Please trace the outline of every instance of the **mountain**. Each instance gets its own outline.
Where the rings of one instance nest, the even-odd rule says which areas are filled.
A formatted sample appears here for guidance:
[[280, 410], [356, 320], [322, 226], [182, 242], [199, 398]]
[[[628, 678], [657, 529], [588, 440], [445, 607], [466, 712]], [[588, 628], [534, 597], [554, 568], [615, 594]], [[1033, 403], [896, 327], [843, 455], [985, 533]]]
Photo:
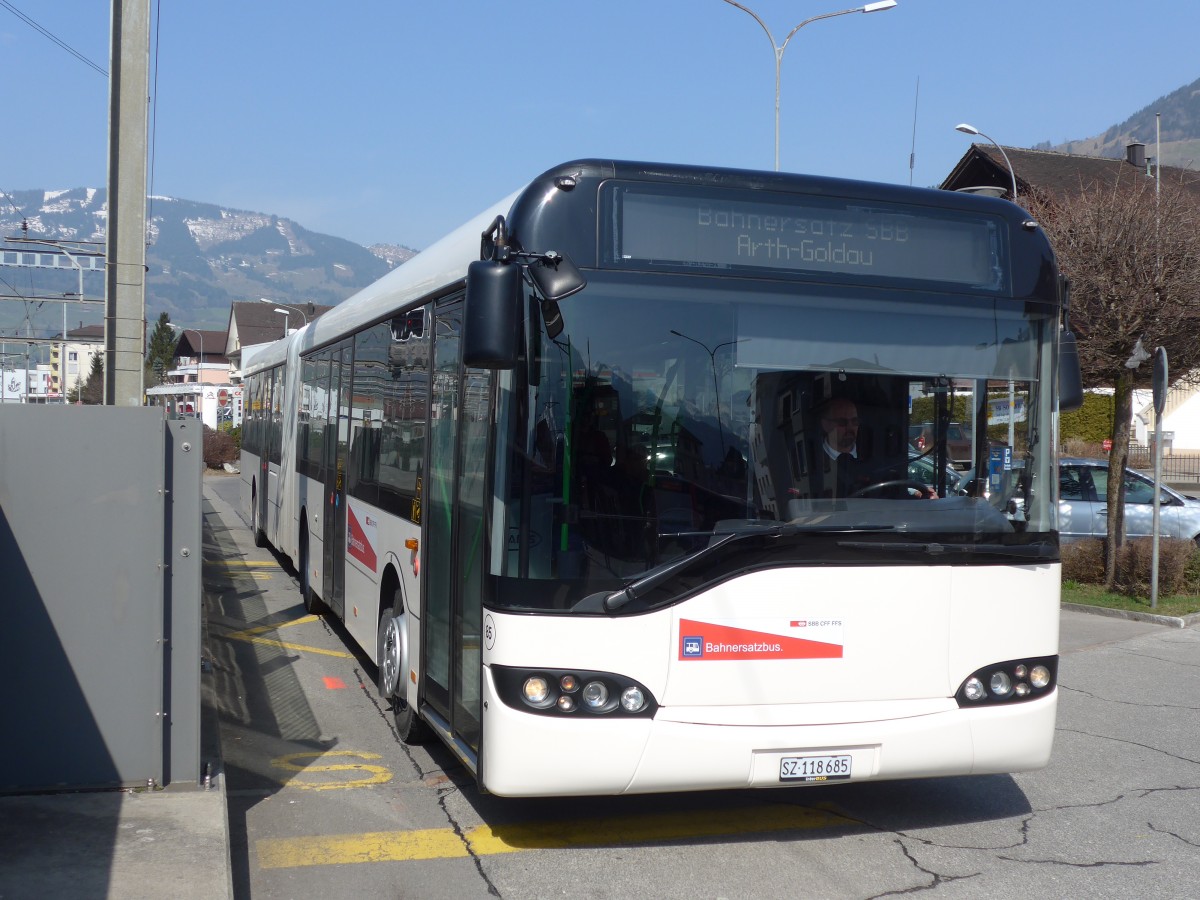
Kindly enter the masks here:
[[[1200, 78], [1160, 98], [1120, 123], [1095, 136], [1054, 145], [1047, 141], [1032, 148], [1093, 156], [1124, 158], [1127, 144], [1136, 141], [1146, 144], [1146, 156], [1153, 157], [1156, 151], [1157, 129], [1161, 128], [1161, 162], [1165, 166], [1200, 168]], [[1161, 114], [1160, 124], [1156, 128], [1156, 114]]]
[[[366, 248], [345, 239], [310, 231], [288, 218], [168, 197], [152, 197], [148, 202], [149, 240], [147, 251], [146, 319], [153, 324], [164, 310], [175, 323], [203, 329], [223, 329], [228, 324], [230, 303], [266, 297], [280, 302], [334, 305], [417, 253], [412, 248], [384, 244]], [[104, 189], [79, 188], [62, 191], [31, 190], [0, 194], [0, 238], [21, 237], [98, 242], [96, 249], [103, 252], [107, 219], [107, 193]], [[0, 266], [0, 295], [49, 296], [78, 291], [78, 272]], [[26, 335], [26, 316], [36, 337], [62, 331], [62, 307], [58, 303], [0, 303], [0, 332]], [[81, 320], [92, 323], [102, 322], [102, 307], [78, 306], [68, 309], [68, 328]], [[104, 286], [102, 273], [85, 273], [84, 296], [91, 298], [103, 297]]]

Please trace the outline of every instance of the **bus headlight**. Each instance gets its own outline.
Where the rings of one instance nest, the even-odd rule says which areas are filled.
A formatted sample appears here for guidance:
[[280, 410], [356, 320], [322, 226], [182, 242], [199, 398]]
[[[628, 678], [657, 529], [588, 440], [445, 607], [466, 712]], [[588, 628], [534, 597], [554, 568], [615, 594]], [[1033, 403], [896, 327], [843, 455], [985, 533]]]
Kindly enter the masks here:
[[547, 681], [544, 677], [538, 676], [531, 676], [524, 681], [523, 688], [523, 695], [526, 702], [536, 706], [540, 706], [544, 704], [548, 698], [549, 694], [549, 686]]
[[981, 681], [975, 677], [971, 677], [964, 685], [963, 691], [966, 698], [972, 701], [978, 701], [984, 698], [987, 693]]
[[1053, 691], [1056, 685], [1058, 656], [1019, 659], [996, 663], [981, 668], [970, 674], [961, 684], [955, 695], [959, 707], [990, 705], [1035, 700]]
[[493, 665], [488, 667], [494, 680], [498, 697], [508, 707], [539, 715], [608, 718], [653, 717], [658, 707], [649, 689], [632, 679], [615, 673], [582, 670], [536, 669]]
[[635, 713], [640, 711], [646, 704], [646, 698], [640, 688], [636, 687], [628, 687], [622, 692], [621, 699], [621, 707], [628, 712]]
[[585, 703], [590, 709], [599, 709], [603, 707], [607, 704], [609, 695], [607, 687], [600, 681], [589, 681], [583, 688], [582, 696]]
[[1012, 682], [1010, 676], [1002, 670], [992, 674], [990, 681], [990, 688], [992, 693], [998, 697], [1006, 697], [1012, 690]]

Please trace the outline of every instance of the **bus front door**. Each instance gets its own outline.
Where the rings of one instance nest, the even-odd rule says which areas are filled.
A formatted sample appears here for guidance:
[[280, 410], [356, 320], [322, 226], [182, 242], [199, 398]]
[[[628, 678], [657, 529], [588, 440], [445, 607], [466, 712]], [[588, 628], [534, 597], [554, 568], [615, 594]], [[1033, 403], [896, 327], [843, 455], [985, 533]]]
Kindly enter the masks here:
[[429, 473], [424, 515], [424, 623], [423, 694], [430, 707], [446, 720], [456, 741], [478, 753], [480, 734], [480, 640], [482, 599], [488, 549], [486, 505], [488, 445], [490, 434], [491, 372], [479, 370], [460, 371], [459, 357], [462, 314], [461, 301], [437, 307], [435, 318], [433, 373], [431, 400]]
[[253, 499], [254, 507], [253, 511], [255, 532], [254, 537], [256, 544], [261, 546], [266, 533], [269, 487], [269, 464], [272, 444], [274, 419], [271, 392], [273, 380], [269, 377], [260, 381], [258, 389], [259, 415], [259, 473], [257, 483], [257, 492]]
[[322, 599], [339, 618], [344, 618], [346, 526], [347, 521], [346, 498], [346, 471], [350, 416], [351, 347], [346, 344], [331, 348], [330, 355], [328, 395], [329, 401], [323, 445], [322, 478], [324, 489]]

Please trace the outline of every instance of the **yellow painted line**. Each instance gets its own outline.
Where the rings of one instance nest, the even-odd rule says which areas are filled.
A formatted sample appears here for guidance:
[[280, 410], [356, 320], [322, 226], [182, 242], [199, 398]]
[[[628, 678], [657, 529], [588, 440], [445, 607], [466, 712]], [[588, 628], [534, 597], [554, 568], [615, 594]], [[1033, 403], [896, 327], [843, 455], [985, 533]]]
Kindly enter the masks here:
[[205, 562], [211, 567], [229, 570], [244, 568], [264, 568], [268, 567], [279, 568], [279, 564], [272, 560], [262, 561], [240, 560], [206, 560]]
[[635, 817], [610, 817], [584, 820], [480, 826], [461, 836], [451, 828], [258, 840], [256, 846], [259, 866], [265, 869], [358, 863], [460, 858], [473, 854], [482, 856], [542, 849], [594, 848], [704, 838], [836, 827], [854, 823], [830, 810], [772, 804], [728, 810], [684, 811]]
[[309, 615], [290, 621], [266, 625], [258, 626], [227, 634], [227, 638], [260, 645], [341, 658], [353, 658], [353, 654], [340, 650], [332, 650], [261, 637], [263, 633], [277, 631], [284, 628], [317, 621], [317, 617]]
[[294, 777], [287, 781], [287, 787], [322, 791], [354, 788], [386, 783], [392, 779], [392, 773], [384, 766], [361, 763], [341, 763], [329, 764], [324, 762], [334, 757], [347, 757], [353, 759], [378, 760], [382, 758], [378, 753], [350, 750], [292, 753], [272, 760], [271, 764], [286, 771], [309, 775], [320, 773], [350, 773], [355, 776], [342, 780], [320, 781]]

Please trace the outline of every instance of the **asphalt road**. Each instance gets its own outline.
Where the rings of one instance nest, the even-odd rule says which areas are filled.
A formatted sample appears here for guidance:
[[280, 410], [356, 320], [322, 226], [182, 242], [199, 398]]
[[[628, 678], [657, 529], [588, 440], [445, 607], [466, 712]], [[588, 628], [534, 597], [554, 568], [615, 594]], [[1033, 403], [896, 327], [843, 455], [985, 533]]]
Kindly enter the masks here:
[[237, 477], [206, 477], [205, 590], [219, 694], [236, 896], [258, 900], [355, 896], [398, 898], [678, 898], [879, 897], [936, 890], [941, 897], [1200, 897], [1200, 631], [1066, 612], [1062, 616], [1059, 723], [1052, 763], [1042, 771], [1017, 775], [645, 797], [518, 801], [481, 796], [452, 755], [436, 744], [409, 749], [397, 740], [390, 716], [374, 694], [374, 665], [350, 651], [350, 641], [335, 624], [303, 615], [294, 578], [269, 551], [255, 548], [237, 505]]

